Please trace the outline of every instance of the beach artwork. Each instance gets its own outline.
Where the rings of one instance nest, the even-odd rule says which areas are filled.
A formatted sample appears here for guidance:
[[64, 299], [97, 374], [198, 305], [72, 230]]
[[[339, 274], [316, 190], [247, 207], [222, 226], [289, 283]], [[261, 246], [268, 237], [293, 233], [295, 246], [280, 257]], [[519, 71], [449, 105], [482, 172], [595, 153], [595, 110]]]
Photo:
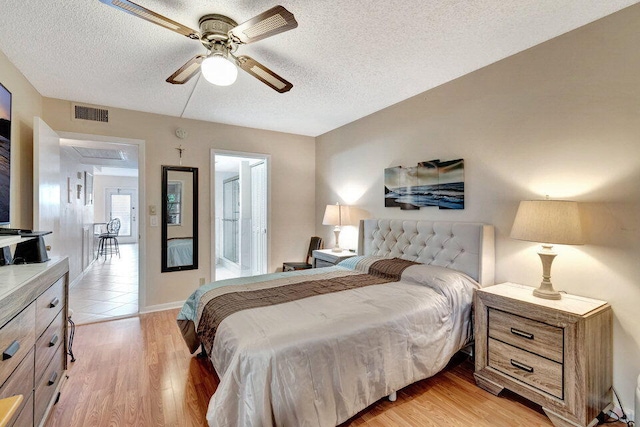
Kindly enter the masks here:
[[10, 162], [11, 146], [10, 142], [11, 138], [11, 93], [0, 83], [0, 224], [4, 224], [9, 223], [10, 203]]
[[399, 166], [385, 169], [384, 175], [385, 197], [385, 207], [398, 207], [402, 210], [414, 210], [423, 207], [436, 206], [440, 209], [464, 209], [464, 160], [460, 159], [444, 161], [437, 159], [428, 161], [420, 162], [416, 166], [408, 167]]

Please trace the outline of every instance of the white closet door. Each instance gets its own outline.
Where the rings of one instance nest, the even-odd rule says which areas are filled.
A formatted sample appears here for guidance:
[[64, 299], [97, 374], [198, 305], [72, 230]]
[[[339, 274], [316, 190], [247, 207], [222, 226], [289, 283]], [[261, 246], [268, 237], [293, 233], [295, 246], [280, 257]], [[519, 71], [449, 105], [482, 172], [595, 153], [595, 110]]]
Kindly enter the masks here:
[[264, 161], [251, 166], [252, 198], [251, 204], [252, 208], [252, 248], [251, 252], [252, 262], [252, 274], [255, 275], [267, 273], [267, 172], [266, 163]]

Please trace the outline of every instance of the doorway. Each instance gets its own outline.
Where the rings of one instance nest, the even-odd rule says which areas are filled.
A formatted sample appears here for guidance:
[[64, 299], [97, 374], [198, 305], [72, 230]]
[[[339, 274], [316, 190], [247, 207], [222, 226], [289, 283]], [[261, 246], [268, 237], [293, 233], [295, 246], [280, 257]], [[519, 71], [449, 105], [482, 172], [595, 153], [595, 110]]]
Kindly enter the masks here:
[[213, 179], [211, 201], [214, 214], [212, 228], [212, 276], [214, 280], [266, 274], [268, 266], [268, 155], [212, 150], [212, 161]]
[[[66, 158], [69, 170], [86, 170], [84, 203], [80, 212], [86, 236], [82, 243], [89, 255], [89, 262], [83, 265], [81, 271], [71, 279], [69, 290], [69, 307], [73, 312], [73, 319], [77, 325], [137, 315], [142, 304], [141, 295], [144, 295], [140, 260], [144, 250], [139, 246], [141, 228], [138, 224], [142, 219], [137, 215], [139, 198], [143, 194], [143, 164], [144, 145], [133, 140], [114, 139], [90, 135], [80, 138], [72, 134], [67, 134], [61, 140], [62, 158]], [[116, 237], [119, 244], [119, 254], [112, 250], [98, 253], [100, 234], [106, 231], [106, 223], [115, 218], [120, 220], [120, 228]]]

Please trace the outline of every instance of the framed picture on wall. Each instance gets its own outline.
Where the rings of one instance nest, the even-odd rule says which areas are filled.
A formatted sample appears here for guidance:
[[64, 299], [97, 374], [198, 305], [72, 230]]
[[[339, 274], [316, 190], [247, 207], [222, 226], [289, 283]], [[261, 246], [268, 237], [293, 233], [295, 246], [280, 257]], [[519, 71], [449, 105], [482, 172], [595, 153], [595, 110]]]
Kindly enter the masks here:
[[0, 224], [10, 224], [10, 184], [11, 136], [11, 119], [12, 97], [11, 93], [0, 83]]
[[93, 174], [90, 173], [85, 171], [84, 174], [85, 196], [85, 200], [84, 204], [87, 205], [93, 205]]

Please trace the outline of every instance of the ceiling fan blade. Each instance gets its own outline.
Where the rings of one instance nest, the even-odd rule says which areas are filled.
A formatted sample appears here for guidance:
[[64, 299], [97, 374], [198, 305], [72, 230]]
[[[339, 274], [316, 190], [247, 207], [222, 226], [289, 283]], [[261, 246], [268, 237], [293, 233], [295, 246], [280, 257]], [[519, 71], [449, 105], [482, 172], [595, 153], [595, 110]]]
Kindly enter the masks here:
[[169, 83], [176, 84], [183, 84], [190, 80], [199, 70], [202, 62], [206, 57], [205, 55], [197, 55], [191, 59], [181, 67], [168, 78], [165, 80]]
[[234, 38], [241, 43], [248, 44], [277, 34], [286, 31], [296, 28], [298, 24], [293, 14], [283, 7], [278, 5], [233, 28], [230, 32]]
[[240, 56], [235, 58], [238, 66], [245, 71], [280, 93], [288, 92], [293, 86], [292, 84], [275, 73], [263, 65], [248, 56]]
[[163, 16], [157, 13], [138, 5], [135, 3], [128, 0], [98, 0], [101, 2], [120, 10], [166, 28], [193, 39], [199, 39], [199, 35], [198, 31], [192, 29]]

